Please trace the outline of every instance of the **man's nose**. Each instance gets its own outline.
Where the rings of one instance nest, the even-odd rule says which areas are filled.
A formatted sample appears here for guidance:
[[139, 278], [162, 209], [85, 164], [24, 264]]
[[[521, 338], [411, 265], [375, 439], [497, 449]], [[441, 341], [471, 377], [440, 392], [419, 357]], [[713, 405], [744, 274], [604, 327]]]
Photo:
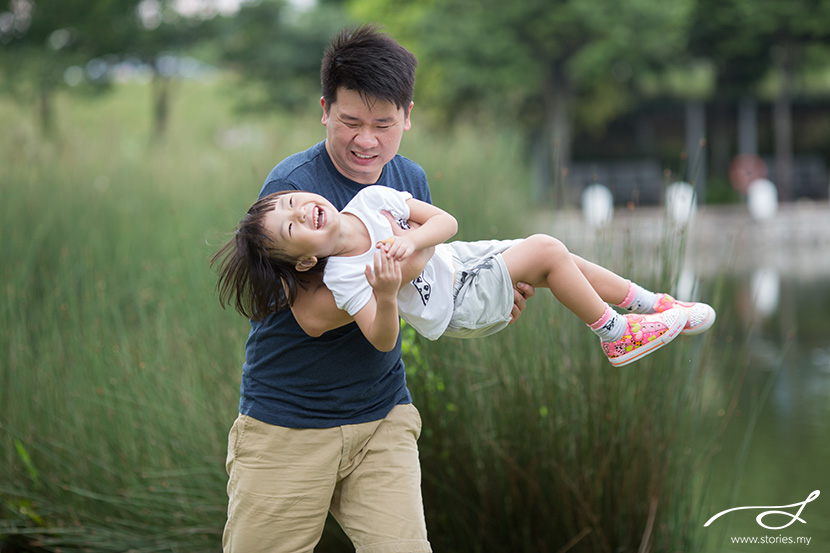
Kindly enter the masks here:
[[362, 148], [370, 149], [377, 145], [377, 141], [374, 133], [371, 128], [361, 128], [358, 132], [355, 138], [355, 143]]

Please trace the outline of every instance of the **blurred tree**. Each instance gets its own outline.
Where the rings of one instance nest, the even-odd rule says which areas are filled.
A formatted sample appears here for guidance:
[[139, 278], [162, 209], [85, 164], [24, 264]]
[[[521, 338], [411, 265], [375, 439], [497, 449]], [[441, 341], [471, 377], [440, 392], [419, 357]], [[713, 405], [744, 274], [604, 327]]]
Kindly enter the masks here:
[[21, 100], [36, 99], [41, 127], [46, 134], [53, 128], [53, 98], [55, 91], [65, 82], [65, 71], [69, 66], [83, 65], [92, 58], [117, 51], [119, 42], [130, 26], [129, 9], [135, 4], [135, 0], [107, 0], [90, 3], [84, 0], [9, 0], [6, 11], [0, 12], [0, 73], [4, 78], [1, 90]]
[[[498, 0], [350, 0], [350, 12], [363, 19], [382, 20], [393, 34], [411, 43], [422, 63], [419, 75], [418, 97], [439, 111], [446, 122], [485, 110], [488, 118], [506, 117], [519, 124], [535, 142], [540, 178], [546, 186], [560, 184], [570, 161], [570, 146], [574, 123], [588, 131], [599, 132], [615, 116], [631, 106], [633, 87], [639, 73], [672, 63], [681, 56], [686, 44], [688, 22], [693, 0], [654, 2], [650, 0], [581, 0], [575, 3], [564, 0], [526, 0], [506, 3]], [[554, 192], [556, 203], [563, 203], [564, 197]]]
[[24, 102], [36, 98], [41, 128], [48, 134], [53, 128], [53, 96], [60, 87], [85, 82], [91, 90], [103, 91], [111, 84], [113, 65], [126, 59], [147, 64], [153, 74], [153, 127], [158, 135], [166, 129], [169, 107], [170, 80], [176, 71], [175, 57], [201, 41], [215, 38], [218, 26], [209, 24], [218, 13], [215, 2], [202, 2], [198, 10], [187, 14], [177, 11], [175, 0], [42, 0], [8, 0], [7, 10], [0, 13], [0, 73], [3, 77], [1, 90]]
[[305, 8], [300, 7], [285, 0], [264, 0], [243, 6], [236, 17], [225, 22], [220, 47], [222, 61], [249, 84], [260, 84], [256, 97], [239, 97], [243, 109], [292, 109], [317, 104], [320, 93], [320, 63], [323, 51], [333, 35], [345, 24], [340, 2], [334, 0], [322, 1]]
[[715, 107], [737, 102], [741, 105], [739, 123], [740, 153], [756, 153], [758, 139], [753, 135], [755, 126], [754, 99], [760, 94], [759, 85], [773, 73], [776, 84], [774, 107], [775, 159], [775, 179], [782, 200], [792, 199], [792, 155], [793, 150], [791, 104], [797, 69], [806, 69], [815, 61], [807, 53], [819, 45], [826, 45], [830, 36], [830, 3], [826, 0], [794, 0], [787, 2], [772, 0], [698, 0], [691, 29], [690, 52], [694, 55], [712, 60], [716, 70], [716, 88]]
[[178, 9], [180, 3], [175, 0], [133, 0], [132, 17], [134, 24], [125, 35], [118, 51], [125, 56], [150, 68], [152, 75], [151, 85], [153, 129], [157, 137], [166, 133], [170, 112], [172, 85], [176, 78], [180, 76], [179, 58], [203, 42], [217, 39], [223, 26], [223, 21], [233, 17], [221, 17], [215, 0], [196, 3], [196, 8], [185, 13]]

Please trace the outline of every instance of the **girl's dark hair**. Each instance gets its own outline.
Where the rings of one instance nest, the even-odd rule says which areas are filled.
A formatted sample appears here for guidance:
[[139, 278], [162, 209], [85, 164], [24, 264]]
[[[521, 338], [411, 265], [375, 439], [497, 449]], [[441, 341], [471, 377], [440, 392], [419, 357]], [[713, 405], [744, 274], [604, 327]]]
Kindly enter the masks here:
[[407, 109], [414, 95], [415, 70], [418, 62], [415, 56], [375, 25], [365, 25], [360, 27], [344, 29], [334, 37], [324, 53], [321, 66], [321, 77], [322, 93], [327, 108], [337, 101], [337, 90], [341, 87], [358, 92], [364, 100], [381, 99], [395, 104], [398, 108]]
[[274, 193], [259, 199], [249, 210], [237, 226], [233, 237], [213, 255], [210, 261], [211, 268], [218, 264], [219, 279], [217, 286], [221, 307], [232, 306], [241, 314], [253, 320], [260, 321], [270, 314], [290, 307], [296, 298], [298, 287], [306, 287], [310, 276], [323, 270], [325, 266], [325, 259], [321, 259], [313, 268], [305, 272], [298, 272], [295, 267], [296, 260], [291, 260], [275, 248], [264, 227], [265, 215], [273, 209], [276, 198], [293, 190]]

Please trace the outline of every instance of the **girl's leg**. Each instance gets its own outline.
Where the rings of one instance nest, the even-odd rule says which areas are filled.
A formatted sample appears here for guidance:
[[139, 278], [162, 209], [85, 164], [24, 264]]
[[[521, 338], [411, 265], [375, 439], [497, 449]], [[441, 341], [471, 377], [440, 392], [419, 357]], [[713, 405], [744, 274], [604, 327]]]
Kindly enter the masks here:
[[622, 277], [603, 267], [572, 254], [574, 261], [603, 300], [625, 309], [629, 312], [638, 313], [653, 313], [659, 299], [658, 295]]
[[582, 258], [577, 255], [571, 254], [576, 264], [603, 300], [623, 308], [630, 313], [655, 313], [659, 295], [636, 284], [603, 267]]
[[592, 324], [602, 317], [608, 306], [579, 268], [574, 258], [561, 241], [546, 235], [533, 235], [505, 251], [502, 255], [514, 285], [519, 281], [525, 282], [537, 287], [548, 288], [560, 302], [587, 324]]
[[626, 298], [629, 292], [630, 282], [626, 279], [601, 266], [587, 260], [575, 254], [571, 254], [571, 256], [577, 266], [594, 289], [605, 302], [617, 305], [621, 304]]
[[577, 260], [558, 239], [545, 235], [534, 235], [501, 253], [514, 285], [520, 280], [536, 287], [548, 287], [558, 300], [580, 318], [600, 337], [603, 349], [613, 366], [622, 366], [637, 360], [661, 347], [675, 338], [686, 324], [687, 316], [683, 309], [671, 309], [662, 314], [648, 315], [631, 314], [624, 316], [613, 310], [604, 300], [589, 280], [589, 276], [609, 300], [625, 301], [629, 287], [628, 281], [594, 264], [583, 263], [587, 276], [579, 266]]
[[682, 333], [688, 335], [699, 334], [709, 329], [714, 323], [716, 319], [715, 310], [707, 304], [698, 302], [684, 302], [675, 300], [672, 296], [664, 293], [654, 293], [616, 274], [605, 268], [584, 259], [576, 255], [571, 254], [576, 264], [603, 300], [620, 307], [631, 313], [647, 314], [664, 312], [669, 309], [681, 307], [687, 311], [688, 319]]

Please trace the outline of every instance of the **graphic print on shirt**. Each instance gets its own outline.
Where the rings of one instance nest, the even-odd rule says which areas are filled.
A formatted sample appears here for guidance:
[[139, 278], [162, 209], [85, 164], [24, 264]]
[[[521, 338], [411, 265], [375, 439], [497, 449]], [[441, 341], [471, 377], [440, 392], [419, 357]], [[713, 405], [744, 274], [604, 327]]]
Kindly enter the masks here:
[[411, 282], [415, 287], [418, 291], [424, 306], [428, 304], [430, 298], [431, 292], [431, 285], [424, 279], [423, 274]]
[[407, 221], [407, 220], [404, 219], [399, 217], [395, 220], [401, 229], [408, 230], [411, 228]]
[[[424, 279], [423, 273], [411, 282], [418, 292], [424, 307], [428, 304], [431, 294], [432, 285]], [[396, 222], [402, 230], [409, 230], [410, 226], [405, 218], [397, 217]]]

